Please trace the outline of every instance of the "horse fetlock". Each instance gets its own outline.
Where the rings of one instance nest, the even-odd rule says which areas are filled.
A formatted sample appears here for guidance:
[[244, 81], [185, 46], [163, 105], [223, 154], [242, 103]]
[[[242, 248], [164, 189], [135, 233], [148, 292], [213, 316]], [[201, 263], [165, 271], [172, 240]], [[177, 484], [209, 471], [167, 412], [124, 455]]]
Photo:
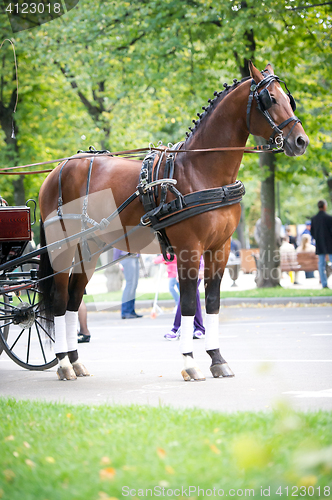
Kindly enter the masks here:
[[73, 364], [78, 361], [78, 351], [76, 350], [72, 351], [69, 351], [68, 353], [68, 357], [71, 364]]
[[226, 363], [225, 359], [221, 356], [219, 348], [215, 349], [213, 349], [205, 351], [210, 355], [212, 361], [212, 365], [215, 365], [222, 364]]
[[72, 366], [68, 367], [63, 367], [63, 369], [60, 365], [57, 371], [57, 375], [60, 381], [61, 380], [68, 380], [68, 381], [77, 379], [77, 377], [74, 370]]
[[189, 380], [200, 381], [205, 380], [205, 377], [198, 366], [196, 365], [195, 361], [192, 356], [192, 353], [187, 353], [189, 354], [183, 355], [184, 365], [184, 369], [180, 372], [183, 377], [185, 381], [191, 381]]
[[72, 365], [69, 360], [68, 355], [64, 355], [66, 356], [61, 358], [60, 360], [58, 354], [57, 356], [59, 360], [59, 367], [57, 371], [57, 375], [60, 381], [61, 380], [76, 380], [77, 377], [74, 370]]
[[233, 377], [235, 376], [233, 372], [227, 363], [222, 363], [224, 364], [213, 364], [210, 366], [210, 370], [214, 378], [220, 378], [220, 377], [224, 378], [229, 377], [227, 378]]
[[90, 376], [90, 374], [85, 366], [78, 360], [75, 362], [74, 362], [72, 366], [75, 373], [77, 377], [81, 377]]

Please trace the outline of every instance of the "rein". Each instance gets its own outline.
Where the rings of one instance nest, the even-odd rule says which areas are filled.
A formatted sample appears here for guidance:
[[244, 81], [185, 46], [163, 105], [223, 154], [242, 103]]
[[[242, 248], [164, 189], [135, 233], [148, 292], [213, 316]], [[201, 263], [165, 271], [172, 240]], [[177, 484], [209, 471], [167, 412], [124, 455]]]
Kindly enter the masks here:
[[[256, 153], [271, 152], [276, 153], [282, 151], [280, 147], [275, 147], [271, 144], [266, 144], [264, 145], [258, 145], [251, 148], [245, 147], [224, 147], [204, 149], [182, 149], [176, 152], [179, 153], [194, 153], [215, 152], [238, 151], [242, 151], [245, 153]], [[79, 159], [95, 158], [96, 154], [89, 154], [89, 155], [66, 157], [58, 159], [35, 163], [18, 166], [0, 168], [0, 175], [26, 175], [46, 173], [53, 171], [53, 167], [52, 169], [39, 170], [26, 172], [8, 172], [8, 170], [13, 170], [26, 168], [55, 163], [60, 163], [64, 161]], [[150, 151], [158, 151], [156, 152], [170, 151], [170, 148], [163, 149], [156, 147], [148, 147], [131, 150], [127, 150], [107, 153], [100, 154], [99, 156], [115, 156], [135, 154]]]
[[[278, 125], [273, 120], [268, 110], [272, 103], [270, 95], [267, 88], [273, 81], [282, 82], [285, 86], [294, 112], [296, 105], [293, 97], [290, 93], [285, 82], [275, 75], [268, 74], [257, 84], [252, 79], [247, 107], [247, 127], [250, 134], [250, 115], [253, 101], [255, 100], [257, 104], [257, 108], [269, 123], [272, 129], [272, 133], [268, 144], [260, 145], [251, 148], [246, 146], [240, 147], [223, 147], [203, 149], [180, 149], [176, 153], [195, 153], [237, 151], [243, 151], [243, 153], [265, 153], [263, 152], [277, 153], [283, 151], [283, 145], [287, 140], [296, 124], [302, 122], [294, 115]], [[58, 159], [5, 168], [0, 168], [0, 175], [28, 175], [46, 173], [52, 172], [53, 168], [49, 169], [25, 172], [11, 172], [15, 170], [55, 163], [59, 163], [73, 159], [81, 159], [94, 158], [98, 153], [98, 156], [118, 156], [135, 155], [149, 151], [164, 152], [165, 154], [172, 149], [169, 147], [155, 147], [149, 144], [149, 147], [121, 151], [111, 152], [107, 151], [97, 152], [90, 147], [90, 150], [83, 153], [89, 153], [80, 156], [66, 157]], [[294, 121], [292, 128], [284, 139], [282, 129], [286, 127], [291, 121]], [[261, 90], [260, 94], [257, 90]]]

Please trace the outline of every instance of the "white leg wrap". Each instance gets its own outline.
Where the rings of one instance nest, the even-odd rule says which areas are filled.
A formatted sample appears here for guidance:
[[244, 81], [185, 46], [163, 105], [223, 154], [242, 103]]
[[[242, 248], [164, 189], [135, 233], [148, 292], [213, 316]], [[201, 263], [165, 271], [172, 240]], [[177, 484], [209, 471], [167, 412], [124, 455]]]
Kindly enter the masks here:
[[55, 354], [68, 352], [67, 342], [66, 337], [66, 326], [65, 315], [61, 316], [55, 316], [54, 319], [54, 325], [55, 337], [54, 350]]
[[194, 316], [182, 316], [181, 314], [181, 325], [180, 346], [180, 350], [182, 354], [186, 353], [193, 352], [193, 330]]
[[77, 350], [77, 334], [78, 316], [78, 312], [76, 311], [66, 311], [65, 315], [66, 331], [66, 335], [68, 348], [68, 352], [74, 351]]
[[219, 314], [210, 314], [206, 313], [205, 318], [205, 349], [210, 350], [219, 348]]
[[61, 360], [59, 360], [59, 366], [62, 368], [70, 368], [72, 366], [69, 360], [68, 355], [67, 355]]

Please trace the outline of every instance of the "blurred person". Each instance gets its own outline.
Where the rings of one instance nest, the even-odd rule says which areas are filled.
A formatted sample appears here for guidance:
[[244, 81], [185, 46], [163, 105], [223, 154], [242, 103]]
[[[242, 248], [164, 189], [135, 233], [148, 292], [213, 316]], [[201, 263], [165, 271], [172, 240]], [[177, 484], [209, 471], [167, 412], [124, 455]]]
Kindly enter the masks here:
[[296, 237], [294, 237], [291, 233], [291, 228], [292, 227], [288, 226], [286, 228], [286, 235], [287, 235], [289, 239], [289, 243], [293, 245], [296, 250], [297, 247]]
[[90, 334], [87, 323], [87, 307], [83, 299], [79, 307], [78, 312], [78, 317], [80, 328], [78, 334], [78, 343], [86, 343], [90, 342], [91, 335]]
[[311, 235], [310, 236], [311, 240], [311, 244], [314, 245], [315, 245], [315, 241], [311, 234], [311, 220], [307, 220], [305, 223], [305, 228], [301, 235], [301, 236], [305, 234]]
[[323, 288], [328, 288], [327, 282], [326, 265], [326, 255], [328, 255], [330, 263], [332, 262], [332, 217], [326, 213], [327, 208], [327, 204], [326, 200], [319, 200], [317, 205], [319, 210], [317, 214], [311, 219], [311, 234], [316, 242], [316, 253], [318, 256], [318, 267], [321, 283]]
[[[136, 291], [138, 285], [139, 273], [139, 255], [132, 255], [127, 257], [120, 262], [122, 266], [126, 283], [122, 294], [121, 315], [122, 319], [129, 319], [140, 318], [143, 316], [136, 313], [135, 309]], [[122, 256], [128, 255], [128, 252], [125, 252], [118, 249], [114, 248], [113, 259], [116, 260]]]
[[[297, 262], [296, 251], [294, 245], [289, 242], [289, 238], [286, 234], [281, 240], [282, 242], [280, 248], [280, 259], [281, 265], [287, 268], [289, 267], [289, 271], [287, 271], [291, 278], [292, 269], [297, 266]], [[295, 271], [294, 278], [294, 285], [300, 284], [298, 282], [298, 271]]]
[[[311, 234], [305, 233], [303, 233], [301, 238], [301, 242], [297, 249], [296, 248], [297, 253], [303, 252], [310, 253], [315, 253], [316, 248], [315, 246], [311, 244]], [[314, 278], [314, 271], [305, 271], [305, 276], [307, 279]]]
[[[197, 283], [196, 298], [196, 312], [194, 318], [194, 325], [193, 338], [196, 339], [205, 338], [205, 327], [203, 326], [203, 322], [201, 306], [199, 288], [200, 283], [204, 276], [204, 261], [202, 256], [200, 260], [199, 274]], [[165, 339], [170, 341], [175, 340], [179, 340], [180, 336], [181, 324], [181, 306], [179, 300], [174, 320], [173, 326], [170, 332], [165, 334], [164, 337]]]
[[[180, 296], [179, 293], [179, 284], [177, 274], [177, 260], [174, 254], [174, 261], [166, 261], [161, 254], [155, 258], [154, 261], [155, 264], [159, 264], [164, 263], [167, 269], [169, 290], [175, 302], [176, 306], [178, 305]], [[170, 257], [168, 253], [168, 258]]]

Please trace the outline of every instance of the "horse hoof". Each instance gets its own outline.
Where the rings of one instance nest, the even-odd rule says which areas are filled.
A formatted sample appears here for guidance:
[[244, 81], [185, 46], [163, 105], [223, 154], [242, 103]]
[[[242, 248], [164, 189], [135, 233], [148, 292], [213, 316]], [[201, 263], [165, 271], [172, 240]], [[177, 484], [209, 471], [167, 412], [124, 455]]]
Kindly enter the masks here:
[[227, 363], [222, 363], [224, 364], [218, 364], [212, 365], [210, 366], [210, 370], [214, 378], [225, 377], [232, 377], [236, 376], [234, 374]]
[[90, 376], [90, 374], [86, 368], [82, 363], [74, 363], [73, 366], [74, 371], [77, 377], [81, 377]]
[[71, 366], [67, 367], [59, 367], [57, 371], [57, 375], [59, 379], [60, 380], [76, 380], [77, 378], [77, 377], [74, 370]]
[[199, 368], [197, 367], [194, 367], [190, 368], [183, 369], [181, 373], [185, 381], [189, 381], [193, 379], [193, 380], [197, 381], [201, 381], [205, 380], [205, 378], [203, 374]]

